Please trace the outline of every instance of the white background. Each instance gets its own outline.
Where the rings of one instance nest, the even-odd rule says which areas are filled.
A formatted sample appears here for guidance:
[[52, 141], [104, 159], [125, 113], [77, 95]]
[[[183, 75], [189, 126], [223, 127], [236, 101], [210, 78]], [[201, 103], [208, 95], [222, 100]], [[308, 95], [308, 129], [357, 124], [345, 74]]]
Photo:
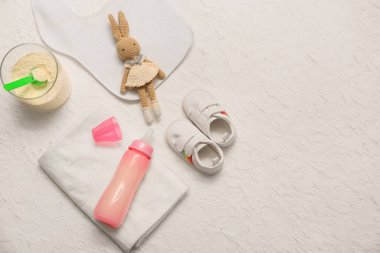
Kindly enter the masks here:
[[[194, 32], [194, 45], [186, 60], [157, 91], [163, 112], [162, 120], [154, 125], [156, 130], [156, 159], [164, 159], [168, 167], [190, 187], [189, 194], [137, 252], [351, 252], [380, 252], [380, 120], [380, 0], [286, 0], [236, 0], [232, 1], [204, 0], [170, 0], [171, 5], [190, 25]], [[30, 111], [5, 92], [0, 92], [0, 252], [120, 252], [119, 248], [81, 213], [37, 165], [37, 160], [48, 146], [87, 111], [99, 104], [124, 115], [120, 121], [125, 129], [140, 135], [146, 128], [139, 104], [127, 104], [111, 95], [72, 59], [57, 55], [70, 74], [73, 88], [71, 99], [60, 109], [47, 115]], [[225, 153], [226, 158], [223, 172], [211, 177], [205, 176], [189, 166], [169, 149], [163, 138], [168, 123], [185, 116], [180, 107], [183, 96], [193, 88], [204, 88], [212, 93], [223, 103], [234, 120], [239, 134], [237, 143]], [[23, 42], [40, 42], [31, 11], [31, 3], [26, 0], [0, 0], [0, 56], [4, 55], [10, 47]], [[80, 12], [84, 13], [96, 10], [102, 1], [97, 0]]]

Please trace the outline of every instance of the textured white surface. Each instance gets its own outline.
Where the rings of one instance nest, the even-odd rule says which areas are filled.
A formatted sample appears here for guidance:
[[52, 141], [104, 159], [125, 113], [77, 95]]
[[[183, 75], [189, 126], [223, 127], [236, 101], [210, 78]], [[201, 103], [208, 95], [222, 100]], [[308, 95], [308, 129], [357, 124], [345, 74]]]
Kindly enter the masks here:
[[[380, 120], [380, 2], [376, 0], [322, 0], [318, 1], [290, 0], [225, 1], [211, 0], [178, 1], [170, 0], [170, 4], [193, 28], [195, 45], [184, 63], [157, 92], [162, 104], [163, 118], [157, 125], [156, 154], [177, 170], [173, 171], [191, 188], [188, 196], [137, 252], [380, 252]], [[74, 61], [65, 57], [57, 56], [71, 74], [73, 93], [67, 104], [58, 111], [43, 115], [31, 112], [1, 91], [0, 160], [0, 252], [120, 252], [119, 248], [87, 219], [38, 167], [36, 161], [46, 147], [84, 113], [97, 104], [103, 105], [114, 111], [125, 112], [123, 122], [136, 131], [145, 126], [139, 104], [126, 104], [110, 94]], [[205, 176], [188, 166], [170, 150], [164, 140], [165, 127], [173, 120], [185, 116], [180, 107], [181, 99], [190, 89], [202, 87], [212, 92], [224, 103], [237, 124], [239, 141], [226, 152], [225, 167], [220, 174], [210, 177]], [[33, 21], [29, 0], [0, 1], [0, 56], [9, 48], [20, 42], [40, 41]]]

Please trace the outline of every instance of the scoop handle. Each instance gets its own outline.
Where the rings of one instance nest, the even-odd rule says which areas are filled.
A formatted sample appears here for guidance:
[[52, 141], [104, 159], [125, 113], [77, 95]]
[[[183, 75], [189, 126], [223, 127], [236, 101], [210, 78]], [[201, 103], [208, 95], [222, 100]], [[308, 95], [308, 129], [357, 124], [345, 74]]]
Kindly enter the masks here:
[[12, 82], [8, 83], [4, 85], [3, 84], [3, 88], [7, 91], [10, 91], [14, 89], [18, 88], [27, 84], [35, 82], [35, 81], [32, 75], [30, 75], [25, 77]]

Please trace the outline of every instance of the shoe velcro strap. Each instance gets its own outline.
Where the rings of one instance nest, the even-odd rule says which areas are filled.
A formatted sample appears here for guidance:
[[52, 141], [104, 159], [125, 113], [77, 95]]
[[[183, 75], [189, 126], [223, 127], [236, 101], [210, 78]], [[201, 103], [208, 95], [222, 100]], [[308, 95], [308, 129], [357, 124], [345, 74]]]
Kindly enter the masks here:
[[211, 105], [203, 110], [203, 111], [197, 114], [194, 113], [190, 116], [194, 122], [196, 122], [197, 125], [199, 129], [201, 129], [202, 132], [207, 132], [207, 130], [209, 126], [209, 120], [211, 116], [217, 113], [223, 112], [225, 111], [224, 107], [218, 104], [213, 104], [215, 105]]
[[216, 105], [210, 106], [205, 109], [202, 113], [202, 115], [208, 119], [209, 118], [213, 115], [217, 113], [223, 112], [225, 111], [224, 107], [218, 104]]
[[189, 138], [181, 137], [179, 138], [177, 138], [173, 143], [173, 145], [177, 151], [181, 153], [183, 151], [186, 144], [189, 140]]
[[207, 142], [211, 141], [204, 135], [205, 134], [199, 133], [195, 135], [186, 143], [186, 144], [184, 148], [184, 153], [188, 156], [192, 155], [193, 153], [193, 151], [196, 145], [201, 142]]
[[189, 156], [191, 155], [194, 148], [197, 143], [207, 140], [207, 136], [206, 138], [202, 133], [196, 133], [195, 135], [191, 136], [183, 136], [179, 138], [176, 139], [174, 145], [175, 149], [180, 153], [185, 152], [186, 155]]

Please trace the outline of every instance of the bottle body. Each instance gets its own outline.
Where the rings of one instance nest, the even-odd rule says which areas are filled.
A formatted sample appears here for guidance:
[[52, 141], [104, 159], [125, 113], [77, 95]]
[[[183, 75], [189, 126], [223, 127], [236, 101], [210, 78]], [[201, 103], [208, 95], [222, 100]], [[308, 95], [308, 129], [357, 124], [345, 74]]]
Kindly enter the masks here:
[[103, 193], [96, 206], [94, 212], [95, 219], [114, 227], [119, 227], [123, 222], [126, 216], [136, 191], [149, 167], [150, 163], [150, 157], [139, 151], [131, 148], [125, 152], [112, 179]]

